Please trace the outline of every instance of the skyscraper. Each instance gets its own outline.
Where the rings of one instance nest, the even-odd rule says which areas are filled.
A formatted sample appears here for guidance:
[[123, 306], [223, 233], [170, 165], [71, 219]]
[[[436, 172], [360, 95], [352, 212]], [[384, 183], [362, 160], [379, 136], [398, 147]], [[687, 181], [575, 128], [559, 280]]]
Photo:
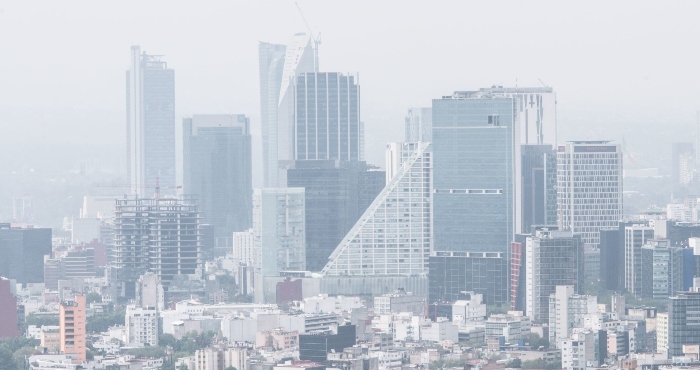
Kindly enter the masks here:
[[254, 248], [257, 254], [254, 258], [255, 265], [255, 301], [262, 304], [271, 292], [265, 290], [275, 289], [275, 286], [265, 286], [263, 277], [277, 277], [281, 271], [290, 270], [298, 271], [305, 270], [306, 253], [305, 244], [305, 197], [303, 188], [265, 188], [261, 189], [254, 189], [253, 202], [253, 226]]
[[305, 188], [306, 248], [306, 268], [311, 271], [320, 271], [326, 264], [330, 255], [371, 203], [384, 187], [384, 172], [371, 170], [364, 162], [358, 161], [315, 160], [298, 160], [290, 163], [286, 170], [285, 181], [287, 188]]
[[404, 143], [403, 148], [407, 154], [399, 156], [403, 160], [401, 168], [376, 198], [332, 253], [322, 273], [327, 276], [415, 276], [424, 275], [427, 270], [427, 259], [430, 252], [431, 231], [430, 226], [430, 171], [432, 163], [429, 143]]
[[672, 173], [672, 179], [675, 184], [681, 183], [682, 184], [687, 184], [692, 178], [695, 162], [695, 152], [693, 143], [687, 142], [672, 143], [672, 167], [671, 165]]
[[322, 73], [302, 73], [298, 72], [294, 82], [295, 94], [294, 114], [295, 118], [294, 133], [294, 159], [301, 160], [323, 160], [328, 159], [346, 161], [362, 161], [361, 146], [360, 107], [360, 90], [356, 76], [346, 75], [334, 72]]
[[623, 206], [622, 192], [623, 188], [623, 162], [621, 149], [619, 144], [612, 144], [608, 141], [571, 141], [560, 147], [557, 154], [557, 195], [559, 228], [562, 230], [569, 229], [582, 236], [582, 243], [596, 247], [599, 243], [599, 231], [603, 228], [615, 227], [622, 218]]
[[506, 254], [515, 232], [520, 216], [516, 209], [516, 192], [519, 188], [520, 174], [515, 171], [521, 167], [515, 164], [520, 161], [517, 124], [517, 102], [514, 98], [478, 94], [473, 92], [458, 92], [433, 101], [433, 196], [434, 251], [466, 251], [501, 252]]
[[650, 240], [654, 238], [654, 228], [646, 225], [636, 224], [625, 227], [624, 250], [624, 263], [625, 289], [637, 297], [641, 296], [642, 290], [642, 247]]
[[405, 119], [405, 135], [404, 142], [432, 142], [432, 108], [429, 107], [425, 108], [419, 108], [413, 107], [408, 109], [407, 115]]
[[294, 35], [288, 46], [260, 42], [259, 47], [259, 60], [263, 154], [264, 186], [269, 187], [278, 186], [278, 160], [294, 160], [294, 89], [290, 88], [297, 73], [314, 72], [314, 54], [311, 39], [307, 34], [299, 33]]
[[213, 225], [217, 244], [228, 246], [233, 233], [249, 229], [252, 225], [252, 158], [249, 119], [243, 115], [195, 115], [183, 120], [183, 175], [185, 192], [192, 195], [202, 214], [202, 222]]
[[550, 145], [521, 145], [521, 151], [522, 183], [521, 232], [529, 234], [532, 225], [556, 225], [557, 220], [556, 169], [556, 154]]
[[43, 263], [45, 255], [51, 255], [52, 251], [52, 230], [49, 228], [27, 228], [13, 227], [8, 223], [0, 223], [0, 255], [4, 256], [0, 260], [0, 271], [6, 278], [16, 279], [17, 283], [25, 284], [30, 283], [39, 283], [43, 282]]
[[141, 51], [140, 46], [131, 46], [131, 68], [126, 73], [126, 104], [127, 116], [126, 123], [127, 145], [127, 178], [132, 187], [131, 194], [137, 194], [143, 185], [153, 185], [159, 181], [161, 186], [172, 188], [175, 184], [175, 124], [174, 71], [169, 68], [161, 55], [150, 55]]
[[700, 292], [678, 292], [678, 295], [670, 298], [668, 308], [668, 357], [683, 356], [683, 345], [700, 344], [700, 330], [698, 330], [698, 312], [700, 312]]
[[683, 249], [679, 247], [674, 247], [670, 246], [668, 240], [660, 239], [650, 240], [641, 248], [641, 296], [645, 298], [658, 299], [666, 299], [674, 295], [679, 291], [683, 291]]
[[154, 199], [131, 196], [117, 201], [115, 213], [115, 240], [113, 264], [117, 271], [116, 281], [123, 283], [123, 295], [133, 298], [135, 294], [135, 283], [139, 276], [149, 271], [155, 273], [166, 289], [173, 278], [177, 275], [190, 275], [201, 274], [202, 267], [200, 214], [197, 207], [183, 200], [170, 198]]

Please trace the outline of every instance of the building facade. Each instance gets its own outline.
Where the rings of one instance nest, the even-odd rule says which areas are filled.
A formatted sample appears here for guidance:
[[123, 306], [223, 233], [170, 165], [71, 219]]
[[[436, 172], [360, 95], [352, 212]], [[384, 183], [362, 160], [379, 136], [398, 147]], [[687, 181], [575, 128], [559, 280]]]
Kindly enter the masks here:
[[59, 307], [60, 347], [61, 353], [72, 356], [74, 363], [83, 363], [86, 359], [86, 313], [85, 308], [86, 301], [85, 296], [76, 295], [73, 301], [62, 301]]
[[0, 272], [7, 278], [14, 279], [19, 283], [23, 284], [43, 282], [43, 266], [44, 256], [52, 254], [52, 230], [49, 228], [15, 227], [8, 223], [0, 223], [0, 252], [4, 256], [0, 260]]
[[640, 269], [641, 277], [641, 295], [643, 298], [662, 299], [667, 299], [671, 296], [675, 295], [677, 291], [683, 291], [683, 249], [678, 247], [671, 247], [668, 240], [658, 239], [650, 240], [641, 248], [641, 265]]
[[140, 347], [145, 346], [158, 346], [158, 341], [159, 329], [158, 325], [159, 319], [157, 307], [152, 306], [140, 307], [133, 305], [128, 305], [126, 309], [125, 321], [127, 345]]
[[560, 146], [557, 155], [557, 181], [558, 219], [560, 230], [569, 229], [577, 234], [581, 234], [583, 243], [597, 247], [599, 243], [599, 231], [603, 228], [615, 227], [622, 218], [623, 210], [623, 174], [622, 170], [623, 164], [621, 148], [619, 144], [612, 144], [608, 141], [573, 141]]
[[404, 142], [432, 142], [432, 108], [428, 107], [414, 107], [409, 108], [405, 119], [405, 131]]
[[508, 302], [509, 285], [502, 283], [508, 280], [508, 262], [504, 253], [494, 252], [433, 252], [429, 258], [428, 292], [428, 303], [432, 304], [436, 302], [452, 302], [460, 299], [462, 292], [471, 291], [482, 295], [485, 303], [491, 305], [499, 305]]
[[174, 187], [176, 162], [175, 143], [175, 104], [174, 71], [169, 68], [161, 55], [150, 55], [141, 51], [140, 46], [131, 46], [131, 68], [126, 73], [126, 84], [127, 98], [126, 103], [127, 119], [126, 123], [127, 145], [127, 180], [131, 187], [131, 194], [139, 194], [145, 185], [152, 186], [157, 183], [165, 187]]
[[193, 196], [202, 214], [202, 222], [213, 225], [217, 244], [224, 246], [230, 245], [231, 233], [247, 230], [252, 226], [252, 151], [249, 118], [241, 114], [197, 115], [183, 120], [183, 175], [185, 192]]
[[335, 72], [297, 73], [294, 82], [295, 96], [294, 113], [294, 137], [293, 158], [297, 160], [325, 160], [360, 161], [364, 159], [361, 150], [363, 138], [361, 134], [360, 111], [360, 89], [356, 76], [346, 75]]
[[683, 345], [694, 344], [700, 344], [700, 318], [697, 313], [700, 312], [700, 292], [680, 292], [675, 296], [670, 298], [669, 302], [668, 321], [668, 356], [683, 356]]
[[625, 289], [636, 296], [640, 296], [642, 292], [642, 247], [650, 240], [654, 238], [654, 228], [649, 226], [635, 224], [630, 226], [625, 227], [625, 257], [624, 261], [625, 281]]
[[115, 213], [115, 240], [113, 264], [117, 271], [116, 281], [122, 283], [123, 294], [128, 297], [135, 297], [135, 283], [140, 276], [148, 271], [153, 272], [166, 289], [172, 279], [177, 275], [194, 275], [202, 273], [201, 237], [200, 214], [196, 205], [191, 204], [183, 199], [167, 198], [140, 198], [132, 196], [117, 201]]

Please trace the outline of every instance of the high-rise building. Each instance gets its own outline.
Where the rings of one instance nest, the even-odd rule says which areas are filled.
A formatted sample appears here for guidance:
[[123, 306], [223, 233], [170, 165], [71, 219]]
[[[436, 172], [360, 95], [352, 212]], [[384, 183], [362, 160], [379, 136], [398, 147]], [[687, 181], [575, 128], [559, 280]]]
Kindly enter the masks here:
[[166, 188], [174, 188], [176, 160], [175, 145], [175, 106], [174, 71], [169, 68], [161, 55], [150, 55], [141, 51], [140, 46], [131, 46], [131, 68], [126, 72], [127, 112], [126, 130], [127, 138], [127, 178], [132, 187], [131, 194], [138, 194], [144, 185], [152, 186], [157, 183]]
[[17, 300], [15, 296], [12, 292], [12, 281], [4, 277], [0, 276], [0, 339], [11, 337], [18, 337], [22, 335], [18, 326], [18, 319]]
[[116, 280], [124, 284], [122, 293], [127, 297], [135, 297], [135, 283], [140, 276], [148, 271], [155, 273], [166, 289], [175, 275], [190, 275], [201, 274], [203, 265], [201, 251], [200, 214], [196, 205], [191, 204], [182, 199], [166, 198], [155, 199], [130, 196], [117, 201], [115, 215], [115, 241], [113, 266], [118, 270]]
[[134, 305], [129, 305], [126, 307], [125, 322], [127, 345], [140, 347], [145, 346], [158, 346], [158, 335], [159, 331], [158, 326], [159, 319], [157, 307], [152, 306], [138, 307]]
[[247, 230], [252, 226], [252, 155], [249, 117], [242, 115], [197, 115], [183, 120], [183, 175], [185, 192], [193, 196], [202, 214], [202, 222], [213, 225], [217, 244], [229, 246], [232, 233]]
[[361, 151], [360, 104], [360, 89], [356, 76], [333, 72], [298, 73], [294, 81], [294, 138], [293, 153], [279, 153], [280, 157], [287, 157], [291, 154], [295, 160], [324, 160], [359, 161], [363, 159]]
[[700, 312], [700, 292], [680, 292], [675, 296], [670, 298], [668, 308], [668, 357], [683, 356], [683, 345], [700, 344], [700, 331], [698, 328], [698, 312]]
[[43, 282], [43, 263], [45, 255], [51, 255], [52, 251], [52, 230], [49, 228], [15, 227], [8, 223], [0, 223], [0, 254], [4, 257], [0, 259], [0, 271], [2, 275], [8, 278], [13, 279], [22, 284]]
[[263, 155], [264, 187], [278, 187], [278, 160], [294, 160], [294, 90], [291, 86], [297, 73], [315, 72], [314, 52], [309, 35], [301, 33], [294, 35], [288, 46], [260, 42], [259, 47], [259, 61]]
[[405, 133], [404, 142], [432, 142], [432, 108], [421, 108], [414, 107], [409, 108], [405, 119]]
[[551, 145], [521, 145], [522, 202], [521, 233], [530, 233], [532, 225], [557, 225], [557, 203], [556, 182], [557, 176], [556, 155]]
[[506, 254], [516, 232], [516, 225], [520, 225], [520, 216], [516, 193], [520, 191], [520, 173], [516, 173], [520, 166], [520, 147], [518, 137], [518, 101], [512, 97], [493, 96], [470, 92], [457, 92], [452, 95], [433, 100], [432, 110], [433, 116], [433, 209], [434, 251], [477, 252], [494, 252]]
[[556, 293], [557, 286], [569, 285], [574, 287], [574, 292], [583, 294], [583, 258], [581, 242], [579, 235], [575, 235], [568, 231], [561, 231], [553, 230], [543, 227], [532, 236], [527, 238], [525, 249], [526, 249], [525, 268], [526, 313], [535, 323], [548, 323], [550, 314], [549, 309], [549, 303], [550, 295]]
[[622, 189], [623, 191], [622, 152], [619, 144], [612, 144], [608, 141], [570, 141], [564, 146], [560, 146], [557, 155], [557, 181], [558, 217], [560, 230], [569, 229], [582, 236], [582, 242], [586, 245], [599, 246], [599, 229], [615, 227], [622, 218], [623, 206]]
[[425, 274], [431, 239], [430, 218], [430, 172], [432, 165], [429, 143], [406, 143], [402, 147], [410, 156], [399, 156], [404, 159], [399, 170], [341, 241], [331, 255], [328, 264], [322, 269], [325, 276], [416, 276]]
[[305, 361], [311, 361], [319, 363], [324, 363], [327, 359], [328, 354], [332, 352], [341, 352], [346, 348], [356, 345], [356, 325], [334, 325], [330, 330], [318, 331], [299, 335], [299, 359]]
[[320, 271], [328, 262], [328, 258], [348, 232], [384, 187], [384, 172], [371, 170], [363, 161], [311, 160], [300, 160], [289, 163], [284, 174], [286, 186], [292, 188], [305, 188], [306, 243], [306, 268], [311, 271]]
[[80, 295], [76, 295], [73, 301], [65, 301], [61, 302], [59, 309], [60, 343], [60, 350], [62, 354], [70, 355], [74, 363], [83, 363], [86, 359], [86, 313], [85, 308], [86, 300], [85, 296]]
[[693, 143], [689, 142], [672, 143], [672, 155], [671, 157], [672, 163], [671, 167], [672, 171], [672, 179], [675, 184], [687, 184], [692, 180], [695, 163], [695, 151]]
[[660, 299], [665, 299], [676, 294], [676, 292], [683, 290], [683, 248], [670, 246], [668, 240], [660, 239], [648, 240], [646, 244], [641, 248], [641, 264], [640, 268], [641, 276], [641, 297], [645, 298]]
[[642, 292], [642, 247], [650, 240], [654, 238], [654, 227], [636, 224], [625, 227], [625, 242], [624, 246], [625, 256], [624, 261], [625, 283], [625, 289], [639, 298]]
[[508, 302], [509, 285], [507, 284], [508, 278], [508, 259], [503, 252], [453, 252], [435, 251], [429, 256], [428, 298], [429, 304], [440, 302], [452, 302], [459, 299], [465, 291], [471, 291], [483, 295], [485, 303], [491, 305], [500, 305]]
[[82, 248], [80, 249], [76, 248], [69, 251], [61, 258], [61, 277], [64, 279], [81, 278], [96, 277], [95, 262], [95, 250], [92, 248]]
[[271, 294], [264, 289], [274, 290], [276, 286], [263, 286], [263, 277], [276, 277], [284, 270], [301, 271], [305, 270], [306, 255], [305, 246], [305, 194], [303, 188], [265, 188], [263, 189], [254, 189], [253, 202], [253, 233], [256, 253], [255, 296], [256, 302], [263, 303], [265, 297]]
[[27, 195], [21, 195], [23, 196], [14, 197], [12, 205], [13, 205], [13, 218], [14, 222], [30, 224], [34, 222], [34, 197]]

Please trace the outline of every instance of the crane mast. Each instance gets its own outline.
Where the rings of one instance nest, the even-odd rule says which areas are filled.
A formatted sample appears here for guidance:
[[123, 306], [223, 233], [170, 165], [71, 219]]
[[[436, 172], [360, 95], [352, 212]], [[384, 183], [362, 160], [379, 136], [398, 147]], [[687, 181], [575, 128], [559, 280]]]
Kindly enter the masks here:
[[318, 52], [319, 46], [321, 43], [321, 34], [320, 32], [315, 35], [310, 25], [304, 15], [301, 8], [297, 2], [295, 2], [298, 11], [309, 32], [310, 36], [314, 43], [313, 47], [314, 55], [314, 70], [317, 74], [319, 71], [319, 67]]

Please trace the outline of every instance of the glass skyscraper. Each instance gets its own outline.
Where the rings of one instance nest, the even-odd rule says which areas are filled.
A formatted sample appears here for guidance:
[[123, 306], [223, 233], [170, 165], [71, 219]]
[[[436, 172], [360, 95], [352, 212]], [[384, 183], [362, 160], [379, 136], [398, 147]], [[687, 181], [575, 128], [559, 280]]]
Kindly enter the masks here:
[[361, 146], [360, 105], [360, 92], [356, 77], [334, 72], [322, 73], [298, 73], [295, 82], [295, 123], [294, 127], [295, 147], [295, 160], [323, 160], [327, 159], [347, 161], [362, 161]]
[[127, 118], [126, 124], [127, 142], [127, 177], [133, 194], [138, 194], [144, 186], [152, 186], [159, 182], [164, 189], [175, 188], [175, 120], [174, 71], [168, 67], [162, 56], [142, 53], [139, 46], [131, 46], [131, 67], [126, 73], [126, 96]]
[[183, 120], [183, 175], [185, 192], [193, 196], [201, 211], [204, 223], [213, 225], [216, 238], [221, 245], [230, 245], [229, 241], [232, 237], [232, 233], [246, 230], [252, 227], [252, 169], [250, 125], [249, 119], [244, 115], [197, 115]]
[[519, 178], [515, 162], [519, 157], [515, 125], [517, 117], [517, 106], [514, 98], [485, 96], [477, 94], [457, 92], [453, 95], [433, 100], [433, 194], [434, 251], [508, 252], [508, 247], [514, 236], [516, 221], [515, 201], [516, 182]]

